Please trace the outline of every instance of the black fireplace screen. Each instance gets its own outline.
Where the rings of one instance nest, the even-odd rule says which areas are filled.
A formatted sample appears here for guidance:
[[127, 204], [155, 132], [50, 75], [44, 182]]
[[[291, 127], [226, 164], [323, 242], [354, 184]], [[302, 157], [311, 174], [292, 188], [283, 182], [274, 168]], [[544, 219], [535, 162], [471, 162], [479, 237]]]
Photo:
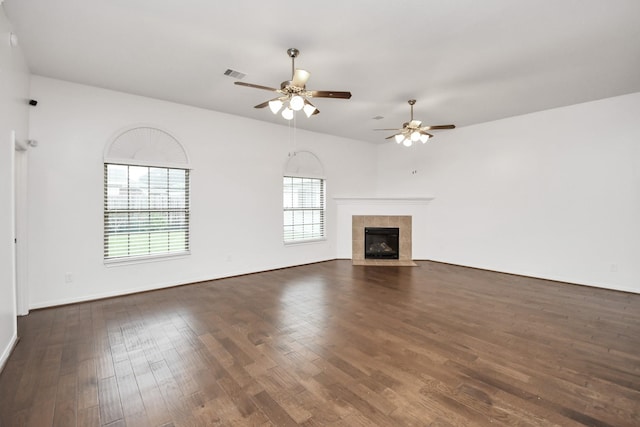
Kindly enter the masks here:
[[364, 244], [365, 250], [365, 259], [399, 259], [399, 228], [373, 227], [365, 227], [365, 240]]

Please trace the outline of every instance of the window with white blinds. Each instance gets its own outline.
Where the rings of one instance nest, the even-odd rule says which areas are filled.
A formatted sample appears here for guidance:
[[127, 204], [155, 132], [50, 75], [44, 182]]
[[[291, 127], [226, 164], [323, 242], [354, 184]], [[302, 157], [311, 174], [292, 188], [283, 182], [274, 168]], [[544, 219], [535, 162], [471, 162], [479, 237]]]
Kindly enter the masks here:
[[325, 239], [325, 179], [284, 176], [283, 181], [284, 234], [284, 243]]
[[189, 170], [181, 169], [104, 163], [104, 260], [112, 260], [146, 256], [183, 254], [189, 252]]

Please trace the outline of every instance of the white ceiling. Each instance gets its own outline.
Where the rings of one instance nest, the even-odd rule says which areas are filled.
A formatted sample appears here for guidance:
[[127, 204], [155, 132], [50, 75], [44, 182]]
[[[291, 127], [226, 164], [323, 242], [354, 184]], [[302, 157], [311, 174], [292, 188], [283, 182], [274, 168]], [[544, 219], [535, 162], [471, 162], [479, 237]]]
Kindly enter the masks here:
[[350, 90], [354, 96], [349, 100], [317, 98], [313, 101], [322, 113], [309, 119], [300, 114], [296, 127], [380, 144], [391, 132], [375, 132], [372, 128], [396, 128], [409, 119], [408, 99], [416, 98], [415, 117], [427, 124], [453, 124], [464, 126], [557, 107], [640, 91], [640, 0], [404, 0], [400, 1], [344, 0], [303, 1], [275, 0], [5, 0], [3, 6], [34, 74], [181, 103], [283, 125], [288, 122], [266, 109], [256, 110], [252, 106], [274, 97], [271, 92], [233, 85], [234, 79], [222, 74], [229, 68], [248, 74], [242, 81], [275, 87], [290, 78], [291, 64], [285, 50], [294, 46], [301, 51], [295, 66], [312, 72], [306, 88], [313, 90]]

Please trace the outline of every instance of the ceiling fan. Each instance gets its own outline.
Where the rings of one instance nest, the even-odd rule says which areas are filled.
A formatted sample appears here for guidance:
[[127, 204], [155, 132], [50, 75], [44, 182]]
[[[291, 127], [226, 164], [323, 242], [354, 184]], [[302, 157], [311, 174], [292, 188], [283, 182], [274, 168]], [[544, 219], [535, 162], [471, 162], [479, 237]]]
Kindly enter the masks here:
[[396, 129], [375, 129], [373, 130], [395, 131], [399, 131], [399, 132], [384, 139], [389, 139], [394, 138], [398, 144], [402, 143], [407, 147], [411, 146], [414, 142], [420, 141], [425, 144], [429, 138], [434, 136], [426, 132], [430, 130], [451, 129], [455, 128], [455, 125], [441, 125], [421, 126], [422, 122], [413, 118], [413, 107], [417, 100], [411, 100], [407, 101], [411, 107], [411, 117], [409, 122], [404, 123], [402, 128]]
[[253, 108], [263, 108], [268, 106], [275, 115], [281, 110], [281, 114], [285, 119], [289, 120], [293, 119], [294, 111], [302, 110], [308, 118], [320, 112], [307, 98], [331, 98], [348, 99], [352, 96], [350, 92], [338, 91], [324, 91], [306, 90], [305, 86], [310, 76], [309, 72], [305, 70], [295, 68], [295, 59], [299, 54], [299, 50], [295, 48], [291, 48], [286, 51], [292, 62], [292, 76], [291, 80], [282, 82], [279, 89], [260, 85], [236, 81], [236, 85], [272, 91], [278, 93], [279, 96], [270, 100], [257, 105]]

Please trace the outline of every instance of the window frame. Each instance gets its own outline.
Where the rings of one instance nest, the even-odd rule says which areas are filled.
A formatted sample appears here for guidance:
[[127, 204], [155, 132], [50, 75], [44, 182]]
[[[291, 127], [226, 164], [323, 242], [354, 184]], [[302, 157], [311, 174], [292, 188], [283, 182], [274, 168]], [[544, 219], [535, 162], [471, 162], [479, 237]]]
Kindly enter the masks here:
[[[191, 169], [183, 165], [177, 166], [151, 164], [147, 162], [134, 163], [130, 162], [109, 161], [105, 160], [103, 164], [104, 193], [103, 200], [103, 261], [106, 265], [113, 264], [121, 264], [143, 262], [164, 258], [175, 258], [190, 255], [191, 239], [190, 231], [191, 225], [190, 195], [191, 179]], [[149, 219], [147, 223], [143, 223], [148, 229], [148, 250], [143, 253], [133, 253], [130, 239], [133, 232], [120, 233], [126, 235], [128, 240], [126, 248], [127, 254], [118, 256], [108, 256], [108, 237], [114, 235], [109, 222], [110, 217], [118, 214], [125, 214], [129, 215], [124, 227], [132, 227], [134, 223], [131, 219], [131, 214], [147, 214]], [[165, 208], [152, 207], [152, 179], [148, 179], [148, 187], [146, 208], [134, 208], [130, 207], [131, 199], [131, 183], [130, 168], [146, 168], [150, 178], [152, 169], [165, 171], [167, 181], [165, 187], [155, 188], [166, 192], [167, 201]], [[152, 219], [153, 213], [157, 214], [166, 215], [167, 221], [162, 227], [162, 232], [170, 233], [171, 228], [170, 217], [177, 214], [185, 216], [179, 223], [178, 230], [184, 233], [184, 245], [182, 249], [171, 250], [171, 236], [167, 234], [167, 251], [155, 251], [151, 241], [153, 232]], [[127, 167], [126, 187], [127, 207], [109, 208], [109, 166]], [[184, 187], [182, 192], [184, 199], [179, 198], [181, 207], [170, 207], [171, 171], [177, 171], [184, 174]]]
[[[326, 178], [315, 176], [300, 176], [289, 174], [283, 176], [283, 188], [282, 192], [283, 198], [283, 243], [286, 245], [293, 245], [326, 241], [327, 237], [327, 226]], [[295, 180], [301, 180], [300, 184], [304, 185], [304, 180], [316, 181], [320, 181], [319, 198], [320, 204], [315, 206], [292, 206], [295, 204], [292, 199], [289, 207], [286, 205], [286, 195], [294, 193], [286, 193], [287, 188], [286, 179]], [[312, 233], [309, 237], [304, 231], [300, 237], [287, 239], [287, 227], [304, 226], [313, 228], [315, 224], [320, 226], [320, 233]], [[295, 222], [295, 212], [303, 212], [304, 219], [304, 212], [315, 212], [319, 212], [320, 223], [309, 221]], [[292, 223], [288, 225], [285, 218], [288, 212], [292, 212]], [[314, 196], [313, 191], [309, 197], [313, 200]], [[305, 193], [303, 193], [297, 197], [304, 197]], [[310, 215], [313, 219], [313, 213]]]

